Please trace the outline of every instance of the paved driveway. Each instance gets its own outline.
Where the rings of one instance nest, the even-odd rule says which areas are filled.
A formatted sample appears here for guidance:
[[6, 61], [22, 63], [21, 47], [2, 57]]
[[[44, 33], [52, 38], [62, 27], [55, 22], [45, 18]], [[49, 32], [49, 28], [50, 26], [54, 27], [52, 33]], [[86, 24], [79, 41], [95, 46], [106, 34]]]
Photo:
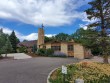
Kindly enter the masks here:
[[[7, 54], [8, 57], [13, 57], [15, 59], [27, 59], [32, 58], [32, 57], [24, 53], [10, 53], [12, 54]], [[4, 57], [5, 57], [5, 54], [1, 55]]]
[[55, 58], [41, 57], [37, 57], [39, 58], [34, 58], [22, 60], [14, 60], [4, 61], [0, 61], [0, 83], [46, 83], [47, 75], [48, 77], [49, 72], [55, 68], [60, 66], [66, 64], [77, 62], [78, 61], [72, 58]]

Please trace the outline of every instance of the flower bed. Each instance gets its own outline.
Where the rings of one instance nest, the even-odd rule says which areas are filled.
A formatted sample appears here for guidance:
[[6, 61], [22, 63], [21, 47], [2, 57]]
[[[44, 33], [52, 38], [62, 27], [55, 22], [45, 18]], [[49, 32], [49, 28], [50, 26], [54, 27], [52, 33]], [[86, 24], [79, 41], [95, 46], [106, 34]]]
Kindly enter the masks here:
[[[66, 83], [74, 83], [75, 79], [76, 79], [80, 78], [84, 80], [84, 83], [110, 83], [110, 64], [106, 64], [93, 62], [82, 62], [75, 64], [67, 65], [68, 70], [68, 74], [66, 76]], [[52, 75], [50, 77], [49, 81], [52, 83], [62, 83], [63, 77], [61, 72], [61, 68], [58, 69], [52, 73]]]

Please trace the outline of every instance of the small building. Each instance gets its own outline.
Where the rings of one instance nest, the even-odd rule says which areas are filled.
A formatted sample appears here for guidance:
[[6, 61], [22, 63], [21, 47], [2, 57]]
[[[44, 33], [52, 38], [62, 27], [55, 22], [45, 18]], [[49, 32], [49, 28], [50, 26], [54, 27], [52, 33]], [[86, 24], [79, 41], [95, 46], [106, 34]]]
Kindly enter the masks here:
[[92, 54], [91, 53], [90, 48], [89, 50], [84, 48], [81, 44], [77, 43], [76, 43], [73, 41], [68, 42], [56, 41], [46, 42], [45, 44], [44, 39], [44, 31], [43, 27], [41, 28], [39, 28], [38, 33], [38, 37], [37, 48], [40, 49], [38, 48], [43, 48], [48, 49], [49, 48], [54, 50], [54, 53], [57, 52], [64, 54], [69, 57], [72, 57], [80, 59], [89, 58], [90, 58]]

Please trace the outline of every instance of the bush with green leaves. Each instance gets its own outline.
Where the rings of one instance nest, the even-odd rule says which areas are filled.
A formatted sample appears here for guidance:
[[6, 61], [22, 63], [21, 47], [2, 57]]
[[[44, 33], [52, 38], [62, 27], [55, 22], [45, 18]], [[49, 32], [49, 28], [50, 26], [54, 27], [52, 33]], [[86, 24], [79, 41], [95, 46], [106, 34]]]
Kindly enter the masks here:
[[[65, 78], [66, 82], [64, 83], [75, 83], [75, 80], [79, 78], [79, 79], [83, 79], [84, 81], [84, 83], [110, 83], [110, 64], [105, 64], [93, 62], [82, 62], [78, 63], [69, 65], [67, 65], [67, 75], [66, 73]], [[63, 76], [61, 68], [56, 69], [50, 76], [50, 79], [48, 80], [52, 83], [63, 83]]]
[[52, 56], [54, 52], [54, 50], [49, 48], [48, 50], [47, 48], [45, 52], [46, 56]]
[[27, 53], [27, 48], [23, 46], [19, 48], [18, 48], [20, 53]]
[[47, 56], [45, 55], [46, 49], [40, 48], [42, 49], [38, 49], [37, 52], [37, 54], [41, 56]]
[[46, 49], [40, 48], [42, 49], [38, 49], [36, 53], [38, 55], [43, 56], [56, 57], [67, 57], [67, 55], [61, 52], [56, 51], [55, 53], [54, 50], [50, 48]]
[[42, 49], [38, 49], [36, 54], [40, 55], [41, 56], [53, 56], [54, 50], [53, 50], [49, 48], [50, 49], [46, 49], [40, 48]]

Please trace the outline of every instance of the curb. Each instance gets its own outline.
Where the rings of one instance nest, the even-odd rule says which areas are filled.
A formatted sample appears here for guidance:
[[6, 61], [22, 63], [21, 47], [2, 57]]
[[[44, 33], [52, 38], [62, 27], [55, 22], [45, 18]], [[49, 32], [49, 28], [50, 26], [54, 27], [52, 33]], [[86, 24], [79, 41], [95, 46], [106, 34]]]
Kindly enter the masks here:
[[[47, 83], [51, 83], [49, 81], [50, 76], [53, 72], [59, 68], [62, 68], [60, 67], [62, 66], [58, 67], [52, 70], [48, 75], [47, 79]], [[77, 62], [75, 63], [66, 64], [64, 65], [69, 65], [79, 63]]]
[[49, 81], [50, 76], [53, 72], [59, 68], [61, 67], [59, 67], [54, 69], [48, 74], [47, 81], [47, 83], [51, 83]]

